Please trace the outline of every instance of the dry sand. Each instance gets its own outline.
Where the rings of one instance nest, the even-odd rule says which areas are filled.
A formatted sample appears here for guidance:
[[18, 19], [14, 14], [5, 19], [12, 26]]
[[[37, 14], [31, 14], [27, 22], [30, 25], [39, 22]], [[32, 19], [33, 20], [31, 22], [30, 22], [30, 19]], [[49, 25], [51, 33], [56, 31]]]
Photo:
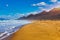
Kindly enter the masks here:
[[35, 22], [24, 26], [15, 33], [13, 35], [11, 39], [12, 40], [60, 40], [60, 21], [50, 21], [46, 20], [48, 21], [37, 21]]

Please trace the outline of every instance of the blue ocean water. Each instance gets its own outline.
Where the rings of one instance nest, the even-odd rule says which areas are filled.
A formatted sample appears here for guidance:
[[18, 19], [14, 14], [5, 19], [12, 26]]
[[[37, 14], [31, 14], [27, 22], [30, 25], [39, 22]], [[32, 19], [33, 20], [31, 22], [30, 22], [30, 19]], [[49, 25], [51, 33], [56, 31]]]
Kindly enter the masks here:
[[[29, 23], [31, 23], [31, 21], [25, 20], [0, 20], [0, 33], [2, 33], [0, 36], [0, 40], [15, 32], [21, 27], [23, 27], [21, 26]], [[5, 37], [4, 36], [5, 34]]]

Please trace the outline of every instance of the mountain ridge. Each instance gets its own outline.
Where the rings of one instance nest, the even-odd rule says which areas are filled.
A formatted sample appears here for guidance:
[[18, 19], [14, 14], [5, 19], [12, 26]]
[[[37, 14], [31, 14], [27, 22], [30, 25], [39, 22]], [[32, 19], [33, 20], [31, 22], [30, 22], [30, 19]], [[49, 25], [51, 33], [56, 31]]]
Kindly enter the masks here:
[[44, 11], [40, 13], [36, 14], [35, 15], [31, 14], [26, 17], [25, 16], [18, 19], [23, 19], [36, 20], [60, 20], [60, 8], [55, 8], [53, 9], [48, 12]]

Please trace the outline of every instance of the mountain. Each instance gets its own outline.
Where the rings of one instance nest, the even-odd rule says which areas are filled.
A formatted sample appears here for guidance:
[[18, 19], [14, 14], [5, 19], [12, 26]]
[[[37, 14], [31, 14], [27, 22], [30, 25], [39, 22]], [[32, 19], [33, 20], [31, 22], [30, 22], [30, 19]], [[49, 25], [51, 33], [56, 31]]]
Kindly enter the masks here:
[[44, 11], [40, 13], [36, 14], [35, 15], [31, 14], [26, 17], [25, 16], [18, 19], [23, 19], [36, 20], [60, 20], [60, 8], [55, 8], [53, 9], [48, 12]]

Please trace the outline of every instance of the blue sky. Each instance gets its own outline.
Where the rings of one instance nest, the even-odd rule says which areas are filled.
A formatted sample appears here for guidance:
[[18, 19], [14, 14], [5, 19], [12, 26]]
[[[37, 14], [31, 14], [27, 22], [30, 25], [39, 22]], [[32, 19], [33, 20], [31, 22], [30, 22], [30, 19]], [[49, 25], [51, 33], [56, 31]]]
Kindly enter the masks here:
[[35, 14], [44, 10], [48, 11], [52, 9], [52, 8], [59, 7], [60, 7], [59, 4], [60, 6], [60, 1], [58, 0], [0, 0], [0, 17], [4, 17], [13, 18], [11, 17], [16, 18], [24, 15]]

